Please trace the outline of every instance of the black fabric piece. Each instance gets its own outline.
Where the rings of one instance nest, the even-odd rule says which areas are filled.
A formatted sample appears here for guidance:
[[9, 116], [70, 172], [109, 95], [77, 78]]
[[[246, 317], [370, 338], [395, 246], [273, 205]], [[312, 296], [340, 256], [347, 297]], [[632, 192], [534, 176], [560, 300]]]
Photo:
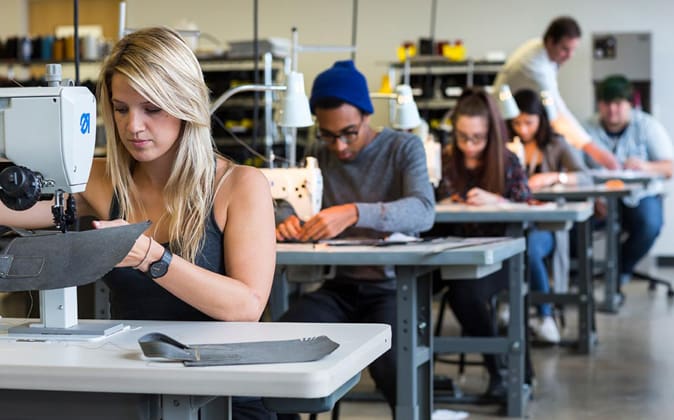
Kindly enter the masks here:
[[183, 362], [185, 366], [208, 366], [254, 364], [291, 363], [315, 361], [321, 359], [338, 348], [339, 345], [325, 336], [289, 340], [217, 344], [208, 344], [186, 345], [162, 333], [150, 333], [139, 338], [139, 344], [145, 356], [152, 358], [160, 358]]
[[138, 237], [146, 230], [150, 222], [79, 232], [39, 231], [5, 228], [0, 231], [0, 291], [20, 291], [54, 289], [88, 284], [99, 279], [108, 272], [128, 254]]

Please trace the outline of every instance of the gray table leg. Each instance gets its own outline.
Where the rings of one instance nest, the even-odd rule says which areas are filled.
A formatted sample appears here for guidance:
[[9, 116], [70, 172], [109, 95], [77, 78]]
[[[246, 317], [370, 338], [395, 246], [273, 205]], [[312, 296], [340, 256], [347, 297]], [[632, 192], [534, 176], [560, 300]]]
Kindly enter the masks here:
[[510, 315], [508, 330], [509, 349], [508, 354], [508, 384], [507, 407], [507, 415], [511, 417], [520, 417], [524, 415], [525, 401], [528, 397], [528, 392], [524, 392], [525, 388], [524, 380], [525, 362], [524, 354], [525, 348], [524, 310], [523, 288], [524, 282], [523, 256], [521, 252], [509, 260], [509, 285], [510, 291], [509, 295]]
[[[212, 401], [218, 397], [180, 395], [162, 395], [161, 400], [162, 420], [200, 420], [199, 409]], [[231, 420], [231, 397], [223, 397], [225, 401], [224, 420]], [[213, 416], [204, 416], [210, 419]]]
[[605, 278], [605, 288], [604, 301], [597, 308], [603, 312], [614, 313], [618, 311], [617, 291], [618, 281], [619, 248], [620, 226], [619, 205], [617, 197], [607, 197], [606, 243], [606, 254], [604, 278]]
[[397, 341], [396, 345], [397, 353], [397, 389], [396, 418], [410, 420], [430, 419], [432, 408], [432, 362], [431, 335], [429, 330], [430, 310], [430, 282], [427, 275], [418, 281], [421, 287], [417, 287], [416, 269], [412, 267], [397, 267], [397, 319], [395, 327], [397, 332]]
[[579, 310], [578, 327], [578, 349], [581, 354], [588, 354], [594, 346], [594, 326], [593, 319], [594, 304], [592, 278], [592, 263], [591, 230], [590, 221], [588, 220], [577, 224], [577, 238], [579, 287], [578, 306]]

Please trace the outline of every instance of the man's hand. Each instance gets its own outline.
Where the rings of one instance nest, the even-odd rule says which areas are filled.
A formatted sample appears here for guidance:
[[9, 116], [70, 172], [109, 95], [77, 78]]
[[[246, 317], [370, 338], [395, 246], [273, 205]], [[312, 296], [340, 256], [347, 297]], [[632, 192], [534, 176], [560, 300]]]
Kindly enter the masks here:
[[467, 193], [465, 202], [470, 205], [479, 205], [496, 204], [505, 201], [503, 197], [497, 194], [492, 193], [479, 188], [471, 188]]
[[291, 240], [299, 240], [300, 234], [302, 229], [300, 221], [296, 215], [292, 215], [279, 224], [276, 229], [276, 238], [279, 242]]
[[627, 169], [639, 171], [646, 171], [649, 169], [649, 165], [647, 161], [634, 157], [629, 157], [624, 163], [624, 168]]
[[358, 212], [355, 204], [351, 203], [337, 206], [330, 207], [321, 211], [305, 223], [299, 235], [299, 241], [305, 241], [316, 240], [333, 238], [341, 233], [346, 229], [356, 223], [358, 219]]

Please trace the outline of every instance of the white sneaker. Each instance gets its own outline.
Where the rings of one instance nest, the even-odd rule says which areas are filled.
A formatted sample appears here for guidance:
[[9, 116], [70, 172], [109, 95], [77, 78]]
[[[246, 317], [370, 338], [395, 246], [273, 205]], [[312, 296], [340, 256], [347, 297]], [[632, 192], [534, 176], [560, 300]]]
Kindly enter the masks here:
[[538, 323], [534, 324], [533, 331], [539, 340], [550, 343], [559, 343], [561, 339], [559, 331], [556, 325], [555, 321], [552, 316], [548, 316], [541, 319]]
[[462, 420], [468, 418], [468, 413], [464, 411], [457, 411], [445, 409], [435, 409], [432, 414], [432, 420]]

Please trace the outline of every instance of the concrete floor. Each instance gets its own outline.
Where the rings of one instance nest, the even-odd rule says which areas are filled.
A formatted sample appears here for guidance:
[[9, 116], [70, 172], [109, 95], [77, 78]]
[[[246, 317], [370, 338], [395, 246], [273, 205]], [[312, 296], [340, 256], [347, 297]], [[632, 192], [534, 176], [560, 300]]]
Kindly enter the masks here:
[[[534, 398], [527, 409], [527, 418], [553, 420], [588, 419], [674, 419], [674, 303], [666, 297], [665, 289], [660, 286], [656, 292], [649, 292], [647, 283], [633, 281], [624, 288], [627, 298], [625, 304], [617, 315], [597, 314], [598, 346], [590, 356], [575, 355], [572, 348], [560, 346], [534, 346], [532, 353], [535, 371]], [[388, 407], [382, 402], [345, 402], [341, 404], [340, 420], [364, 420], [391, 419]], [[502, 418], [498, 406], [444, 405], [436, 404], [435, 408], [467, 411], [470, 419], [481, 420]], [[487, 377], [482, 367], [469, 367], [464, 378], [458, 379], [462, 390], [467, 393], [480, 393], [486, 386]], [[566, 309], [567, 327], [563, 334], [565, 338], [574, 338], [576, 333], [576, 319], [573, 308]], [[449, 365], [436, 365], [436, 371], [457, 378], [457, 367]], [[659, 269], [659, 278], [674, 279], [674, 269]], [[372, 382], [365, 376], [358, 386], [360, 390], [372, 389]], [[327, 412], [317, 418], [324, 420], [332, 418]], [[456, 331], [456, 325], [447, 325], [448, 332]], [[597, 283], [594, 288], [601, 291], [601, 284]], [[479, 360], [473, 354], [472, 359]]]

